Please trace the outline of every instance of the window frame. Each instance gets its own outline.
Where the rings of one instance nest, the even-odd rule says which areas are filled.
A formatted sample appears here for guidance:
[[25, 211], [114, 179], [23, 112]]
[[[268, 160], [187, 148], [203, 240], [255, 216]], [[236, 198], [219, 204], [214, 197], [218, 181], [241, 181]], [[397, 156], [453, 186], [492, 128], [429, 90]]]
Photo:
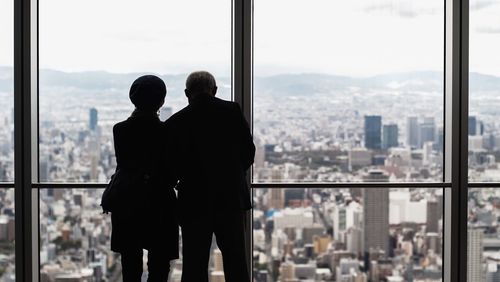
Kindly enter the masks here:
[[[443, 182], [389, 183], [251, 183], [251, 174], [246, 178], [252, 189], [265, 188], [293, 188], [306, 186], [313, 188], [348, 188], [398, 187], [402, 188], [415, 187], [426, 188], [439, 187], [445, 190], [443, 213], [444, 220], [443, 237], [443, 281], [457, 281], [466, 282], [467, 270], [467, 187], [500, 187], [500, 182], [478, 182], [468, 183], [468, 79], [469, 73], [468, 64], [469, 0], [440, 0], [445, 2], [444, 58], [444, 145]], [[14, 183], [0, 183], [0, 187], [15, 187], [16, 279], [20, 281], [39, 281], [39, 262], [38, 197], [39, 189], [48, 188], [60, 189], [69, 188], [104, 188], [106, 183], [40, 183], [38, 175], [38, 0], [15, 0], [14, 5], [14, 137], [15, 176]], [[234, 101], [240, 104], [247, 119], [252, 127], [253, 117], [253, 0], [232, 0], [233, 13], [232, 36], [232, 89]], [[248, 265], [251, 274], [252, 232], [252, 225], [247, 223], [247, 235]], [[251, 223], [252, 213], [249, 211], [247, 219]]]

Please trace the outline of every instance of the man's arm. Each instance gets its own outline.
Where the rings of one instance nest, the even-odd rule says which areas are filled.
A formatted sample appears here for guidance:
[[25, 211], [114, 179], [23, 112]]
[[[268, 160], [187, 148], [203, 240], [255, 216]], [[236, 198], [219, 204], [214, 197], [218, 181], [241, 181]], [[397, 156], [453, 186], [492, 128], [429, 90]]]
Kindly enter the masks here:
[[253, 142], [253, 137], [252, 137], [249, 125], [244, 116], [242, 111], [237, 103], [234, 103], [235, 107], [236, 116], [237, 124], [238, 139], [241, 145], [240, 158], [242, 166], [246, 171], [253, 163], [255, 155], [255, 146]]

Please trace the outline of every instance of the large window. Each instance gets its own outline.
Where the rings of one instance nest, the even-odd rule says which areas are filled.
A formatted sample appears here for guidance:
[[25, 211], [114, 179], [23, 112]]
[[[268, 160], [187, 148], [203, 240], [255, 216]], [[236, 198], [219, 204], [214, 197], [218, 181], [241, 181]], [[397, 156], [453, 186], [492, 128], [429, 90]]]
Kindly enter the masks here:
[[[143, 74], [152, 73], [160, 75], [167, 85], [167, 95], [164, 107], [160, 111], [160, 119], [164, 120], [188, 104], [184, 92], [184, 84], [188, 74], [196, 70], [209, 70], [215, 75], [218, 85], [218, 98], [232, 100], [231, 72], [232, 68], [232, 4], [230, 0], [210, 1], [199, 0], [179, 1], [85, 1], [39, 0], [39, 181], [44, 182], [94, 182], [105, 183], [114, 172], [116, 164], [113, 145], [112, 125], [129, 117], [134, 108], [128, 97], [128, 91], [133, 80]], [[40, 280], [45, 281], [58, 281], [57, 279], [76, 279], [94, 281], [121, 281], [120, 257], [110, 251], [111, 216], [102, 214], [99, 205], [102, 189], [88, 188], [81, 186], [63, 189], [55, 183], [54, 188], [40, 189]], [[182, 270], [182, 259], [172, 263], [171, 281], [180, 281]], [[222, 264], [212, 264], [213, 277], [220, 275]], [[221, 259], [214, 243], [213, 250], [214, 262]]]
[[467, 247], [467, 281], [494, 281], [500, 279], [500, 254], [498, 224], [499, 213], [498, 204], [500, 185], [494, 185], [500, 181], [500, 125], [499, 120], [500, 114], [498, 98], [500, 97], [500, 58], [497, 51], [500, 47], [500, 22], [498, 18], [500, 11], [500, 1], [488, 1], [470, 0], [470, 21], [469, 36], [470, 42], [469, 63], [470, 67], [469, 78], [468, 154], [469, 182], [490, 182], [486, 188], [477, 183], [468, 189], [468, 218]]
[[15, 281], [15, 209], [14, 189], [12, 183], [14, 179], [14, 102], [14, 30], [13, 8], [14, 1], [10, 0], [0, 0], [0, 110], [0, 151], [0, 183], [9, 182], [6, 186], [0, 187], [0, 281]]
[[121, 277], [121, 268], [119, 256], [110, 250], [111, 221], [109, 215], [103, 214], [99, 205], [103, 189], [55, 189], [49, 188], [40, 190], [40, 275], [41, 281], [56, 281], [71, 278], [78, 281], [118, 281]]
[[1, 187], [0, 192], [0, 281], [14, 281], [15, 279], [15, 224], [14, 199], [14, 189], [10, 188], [6, 189]]
[[297, 181], [318, 182], [374, 182], [373, 173], [394, 182], [443, 181], [443, 99], [444, 1], [327, 1], [280, 0], [276, 1], [255, 0], [254, 5], [254, 137], [258, 147], [258, 155], [254, 169], [254, 182], [293, 182]]
[[470, 73], [469, 77], [470, 91], [470, 101], [468, 122], [469, 146], [469, 180], [474, 181], [500, 181], [500, 103], [498, 98], [500, 94], [500, 57], [498, 53], [500, 46], [500, 22], [498, 16], [500, 12], [500, 1], [487, 1], [471, 0], [470, 21]]
[[255, 196], [253, 242], [253, 265], [256, 281], [293, 281], [288, 279], [295, 279], [313, 281], [381, 281], [430, 281], [442, 281], [442, 255], [443, 189], [408, 189], [368, 188], [322, 189], [305, 187], [296, 189], [264, 188], [255, 190]]
[[[0, 0], [0, 217], [0, 281], [120, 280], [120, 258], [109, 250], [110, 217], [101, 213], [99, 198], [116, 166], [111, 126], [129, 117], [134, 109], [127, 96], [131, 83], [142, 74], [161, 75], [168, 87], [166, 102], [159, 114], [163, 120], [187, 105], [183, 84], [189, 72], [204, 69], [216, 74], [220, 98], [238, 101], [253, 130], [257, 150], [250, 181], [255, 208], [250, 214], [254, 223], [248, 227], [249, 264], [255, 282], [310, 280], [487, 282], [499, 280], [498, 207], [500, 180], [500, 128], [497, 99], [500, 94], [499, 23], [500, 0], [363, 0], [359, 1], [301, 0], [107, 0], [68, 1], [62, 0]], [[221, 253], [213, 243], [209, 273], [212, 281], [223, 281]], [[183, 259], [174, 261], [170, 281], [180, 281]]]
[[13, 132], [14, 118], [13, 103], [14, 105], [14, 73], [13, 69], [14, 51], [14, 37], [13, 33], [14, 29], [13, 23], [13, 5], [14, 1], [10, 0], [1, 0], [0, 3], [0, 108], [2, 109], [0, 112], [0, 182], [13, 182], [14, 178], [14, 136]]
[[218, 82], [220, 98], [231, 99], [231, 1], [205, 1], [201, 0], [177, 1], [128, 1], [116, 0], [103, 2], [98, 0], [88, 1], [39, 0], [39, 23], [40, 99], [39, 120], [40, 180], [54, 182], [106, 182], [115, 169], [112, 127], [115, 123], [127, 119], [134, 109], [127, 95], [131, 84], [140, 75], [153, 72], [163, 77], [168, 89], [166, 101], [160, 112], [161, 119], [165, 119], [188, 104], [184, 92], [184, 82], [190, 71], [204, 69], [212, 71]]
[[[57, 281], [70, 278], [79, 281], [111, 281], [116, 282], [121, 281], [121, 262], [119, 254], [110, 251], [111, 219], [109, 214], [103, 214], [100, 205], [103, 189], [83, 188], [47, 188], [40, 190], [40, 278], [42, 282]], [[210, 275], [214, 278], [220, 276], [222, 269], [222, 261], [221, 254], [215, 242], [212, 246], [210, 260]], [[170, 281], [180, 281], [182, 273], [182, 255], [179, 260], [172, 261], [171, 266]], [[144, 259], [147, 263], [147, 251], [144, 251]], [[144, 278], [147, 278], [147, 268], [145, 267]], [[180, 241], [180, 249], [182, 249], [182, 241]], [[2, 222], [0, 216], [0, 229]]]

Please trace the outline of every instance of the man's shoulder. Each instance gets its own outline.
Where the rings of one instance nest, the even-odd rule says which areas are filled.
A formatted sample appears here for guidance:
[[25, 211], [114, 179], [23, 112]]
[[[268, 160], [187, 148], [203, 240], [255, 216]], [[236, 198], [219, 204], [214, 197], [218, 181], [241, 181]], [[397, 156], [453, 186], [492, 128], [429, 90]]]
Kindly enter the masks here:
[[235, 102], [221, 99], [216, 97], [214, 100], [216, 104], [220, 107], [225, 108], [225, 109], [234, 111], [236, 109], [240, 110], [239, 109], [239, 104]]
[[172, 126], [180, 122], [182, 122], [183, 118], [188, 114], [190, 110], [189, 105], [179, 111], [175, 113], [166, 120], [164, 121], [164, 125], [168, 127], [171, 126]]

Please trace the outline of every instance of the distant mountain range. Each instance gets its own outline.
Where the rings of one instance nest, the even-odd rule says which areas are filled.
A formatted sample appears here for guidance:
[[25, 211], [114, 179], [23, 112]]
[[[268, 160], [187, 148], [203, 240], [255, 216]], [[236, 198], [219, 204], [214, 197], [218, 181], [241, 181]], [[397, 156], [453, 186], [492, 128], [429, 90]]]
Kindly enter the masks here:
[[[337, 90], [357, 89], [361, 91], [387, 91], [391, 90], [410, 91], [441, 92], [443, 88], [443, 73], [431, 71], [410, 72], [387, 74], [361, 78], [313, 73], [295, 74], [286, 74], [254, 78], [254, 90], [271, 95], [308, 95], [314, 93], [330, 93]], [[100, 71], [84, 72], [65, 72], [50, 70], [40, 70], [40, 87], [74, 88], [92, 91], [106, 89], [128, 89], [132, 81], [143, 73], [127, 73], [123, 74]], [[500, 77], [471, 72], [470, 79], [471, 91], [494, 92], [500, 93]], [[0, 67], [0, 91], [11, 91], [13, 72], [11, 67]], [[177, 75], [161, 75], [169, 89], [183, 89], [187, 74], [179, 74]], [[227, 77], [218, 78], [219, 85], [229, 85], [231, 80]]]

